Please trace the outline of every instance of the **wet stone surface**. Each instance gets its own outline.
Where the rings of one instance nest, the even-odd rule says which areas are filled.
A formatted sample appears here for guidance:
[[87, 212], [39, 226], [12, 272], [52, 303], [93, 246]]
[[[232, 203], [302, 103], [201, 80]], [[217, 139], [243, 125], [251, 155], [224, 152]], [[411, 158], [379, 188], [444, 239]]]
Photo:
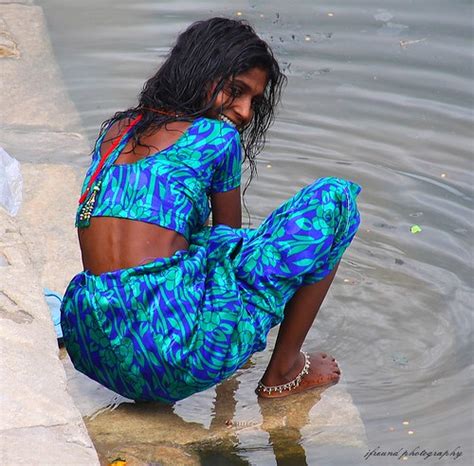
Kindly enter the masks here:
[[247, 449], [253, 450], [256, 458], [261, 458], [264, 451], [280, 461], [300, 461], [303, 457], [312, 458], [318, 449], [344, 447], [360, 453], [366, 444], [365, 431], [358, 411], [343, 385], [336, 385], [325, 391], [315, 389], [293, 396], [276, 400], [258, 399], [253, 392], [254, 380], [262, 371], [264, 362], [259, 355], [235, 376], [214, 388], [196, 395], [174, 405], [166, 405], [158, 402], [136, 403], [119, 396], [96, 383], [74, 369], [66, 351], [62, 350], [61, 355], [68, 379], [68, 389], [84, 417], [87, 428], [97, 450], [102, 464], [106, 465], [119, 457], [133, 464], [153, 464], [174, 465], [214, 464], [224, 461], [234, 464], [243, 464], [242, 456]]
[[18, 303], [4, 291], [0, 290], [0, 319], [8, 319], [13, 321], [13, 322], [22, 324], [25, 323], [32, 323], [33, 317], [29, 313], [19, 307]]
[[[18, 47], [16, 43], [8, 32], [0, 31], [0, 58], [19, 58], [20, 54]], [[1, 28], [1, 22], [0, 25]]]

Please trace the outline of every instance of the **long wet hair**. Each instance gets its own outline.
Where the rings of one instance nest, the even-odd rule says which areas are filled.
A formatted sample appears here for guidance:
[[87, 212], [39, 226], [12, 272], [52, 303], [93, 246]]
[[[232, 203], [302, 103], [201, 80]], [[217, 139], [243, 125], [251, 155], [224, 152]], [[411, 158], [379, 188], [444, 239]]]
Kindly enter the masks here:
[[[268, 72], [268, 81], [263, 98], [254, 103], [252, 121], [240, 132], [245, 161], [249, 162], [250, 174], [248, 184], [256, 173], [255, 159], [264, 147], [266, 132], [274, 119], [276, 106], [280, 99], [282, 87], [286, 80], [268, 44], [259, 38], [251, 26], [244, 21], [217, 17], [206, 20], [195, 22], [179, 36], [176, 43], [159, 69], [145, 84], [140, 96], [138, 106], [119, 112], [102, 124], [100, 135], [114, 123], [122, 119], [142, 114], [142, 118], [133, 130], [133, 146], [141, 145], [141, 137], [152, 133], [162, 126], [173, 121], [191, 121], [200, 116], [205, 116], [211, 110], [220, 91], [232, 84], [236, 76], [256, 67]], [[214, 83], [215, 88], [209, 97], [210, 90]]]

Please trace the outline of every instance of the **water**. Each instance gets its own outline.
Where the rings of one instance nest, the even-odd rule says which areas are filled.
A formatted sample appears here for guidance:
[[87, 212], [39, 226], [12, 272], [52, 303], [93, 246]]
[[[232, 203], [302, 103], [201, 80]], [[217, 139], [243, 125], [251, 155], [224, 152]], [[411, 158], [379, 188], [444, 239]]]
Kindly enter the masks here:
[[[335, 175], [352, 179], [363, 186], [360, 204], [363, 221], [357, 238], [345, 256], [331, 293], [305, 345], [310, 350], [323, 348], [336, 356], [343, 369], [343, 383], [360, 412], [366, 430], [368, 448], [388, 451], [413, 448], [462, 451], [456, 464], [471, 464], [473, 427], [472, 402], [472, 228], [473, 224], [472, 53], [472, 2], [456, 0], [317, 1], [234, 1], [228, 8], [216, 1], [72, 1], [44, 0], [38, 2], [45, 10], [54, 47], [68, 89], [92, 142], [99, 124], [117, 110], [133, 105], [145, 79], [153, 73], [180, 31], [193, 21], [215, 15], [237, 16], [240, 11], [272, 45], [289, 78], [277, 121], [269, 133], [267, 146], [259, 161], [259, 177], [248, 191], [247, 199], [254, 226], [282, 201], [318, 176]], [[190, 451], [204, 464], [395, 464], [399, 460], [374, 456], [367, 462], [359, 452], [314, 443], [316, 418], [310, 416], [315, 400], [295, 402], [301, 418], [283, 426], [257, 430], [265, 419], [264, 408], [258, 407], [252, 391], [268, 357], [267, 352], [253, 358], [254, 366], [242, 372], [224, 388], [224, 411], [234, 414], [235, 422], [250, 422], [248, 428], [229, 429], [233, 434]], [[159, 440], [152, 436], [155, 412], [126, 404], [87, 421], [93, 438], [108, 428], [116, 433], [116, 442], [135, 439], [129, 447], [143, 453]], [[178, 403], [168, 420], [179, 431], [198, 440], [210, 437], [219, 418], [214, 405], [215, 389]], [[454, 461], [450, 459], [408, 457], [409, 464], [436, 464]], [[86, 153], [82, 159], [68, 162], [87, 167]], [[139, 444], [141, 429], [147, 430], [143, 446]], [[414, 234], [409, 229], [418, 224], [422, 231]]]

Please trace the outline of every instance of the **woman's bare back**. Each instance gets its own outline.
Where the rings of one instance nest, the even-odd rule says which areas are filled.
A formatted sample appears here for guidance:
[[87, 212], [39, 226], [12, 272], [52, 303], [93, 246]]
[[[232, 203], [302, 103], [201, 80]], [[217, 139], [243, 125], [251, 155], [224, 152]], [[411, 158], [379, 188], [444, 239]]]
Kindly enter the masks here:
[[[188, 248], [188, 243], [182, 235], [175, 231], [152, 224], [140, 221], [110, 217], [91, 217], [90, 227], [78, 229], [78, 233], [84, 269], [96, 275], [115, 270], [132, 267], [146, 263], [160, 257], [171, 257], [176, 251]], [[189, 126], [190, 122], [172, 122], [150, 135], [142, 136], [143, 145], [133, 148], [130, 140], [114, 164], [127, 164], [134, 163], [143, 158], [163, 150], [175, 143]], [[128, 124], [129, 120], [122, 120], [113, 125], [105, 137], [101, 149], [101, 155], [106, 152], [114, 140]]]

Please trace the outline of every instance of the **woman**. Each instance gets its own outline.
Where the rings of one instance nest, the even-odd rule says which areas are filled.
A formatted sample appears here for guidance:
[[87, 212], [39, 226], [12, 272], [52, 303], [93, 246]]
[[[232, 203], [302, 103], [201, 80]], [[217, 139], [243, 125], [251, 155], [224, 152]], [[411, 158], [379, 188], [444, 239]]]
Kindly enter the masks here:
[[[260, 397], [279, 397], [337, 382], [341, 374], [335, 360], [324, 353], [304, 354], [300, 349], [332, 281], [342, 255], [357, 230], [359, 219], [355, 199], [360, 189], [356, 184], [335, 178], [319, 179], [278, 208], [255, 230], [241, 228], [241, 164], [246, 158], [254, 175], [256, 154], [262, 150], [285, 79], [270, 49], [245, 22], [221, 18], [193, 23], [178, 39], [166, 61], [144, 87], [137, 106], [117, 114], [103, 124], [84, 183], [76, 222], [85, 269], [70, 282], [62, 307], [62, 325], [66, 347], [76, 368], [104, 385], [131, 399], [173, 402], [210, 387], [232, 375], [254, 352], [264, 350], [269, 328], [282, 323], [270, 362], [256, 390]], [[212, 227], [205, 226], [212, 211]]]

